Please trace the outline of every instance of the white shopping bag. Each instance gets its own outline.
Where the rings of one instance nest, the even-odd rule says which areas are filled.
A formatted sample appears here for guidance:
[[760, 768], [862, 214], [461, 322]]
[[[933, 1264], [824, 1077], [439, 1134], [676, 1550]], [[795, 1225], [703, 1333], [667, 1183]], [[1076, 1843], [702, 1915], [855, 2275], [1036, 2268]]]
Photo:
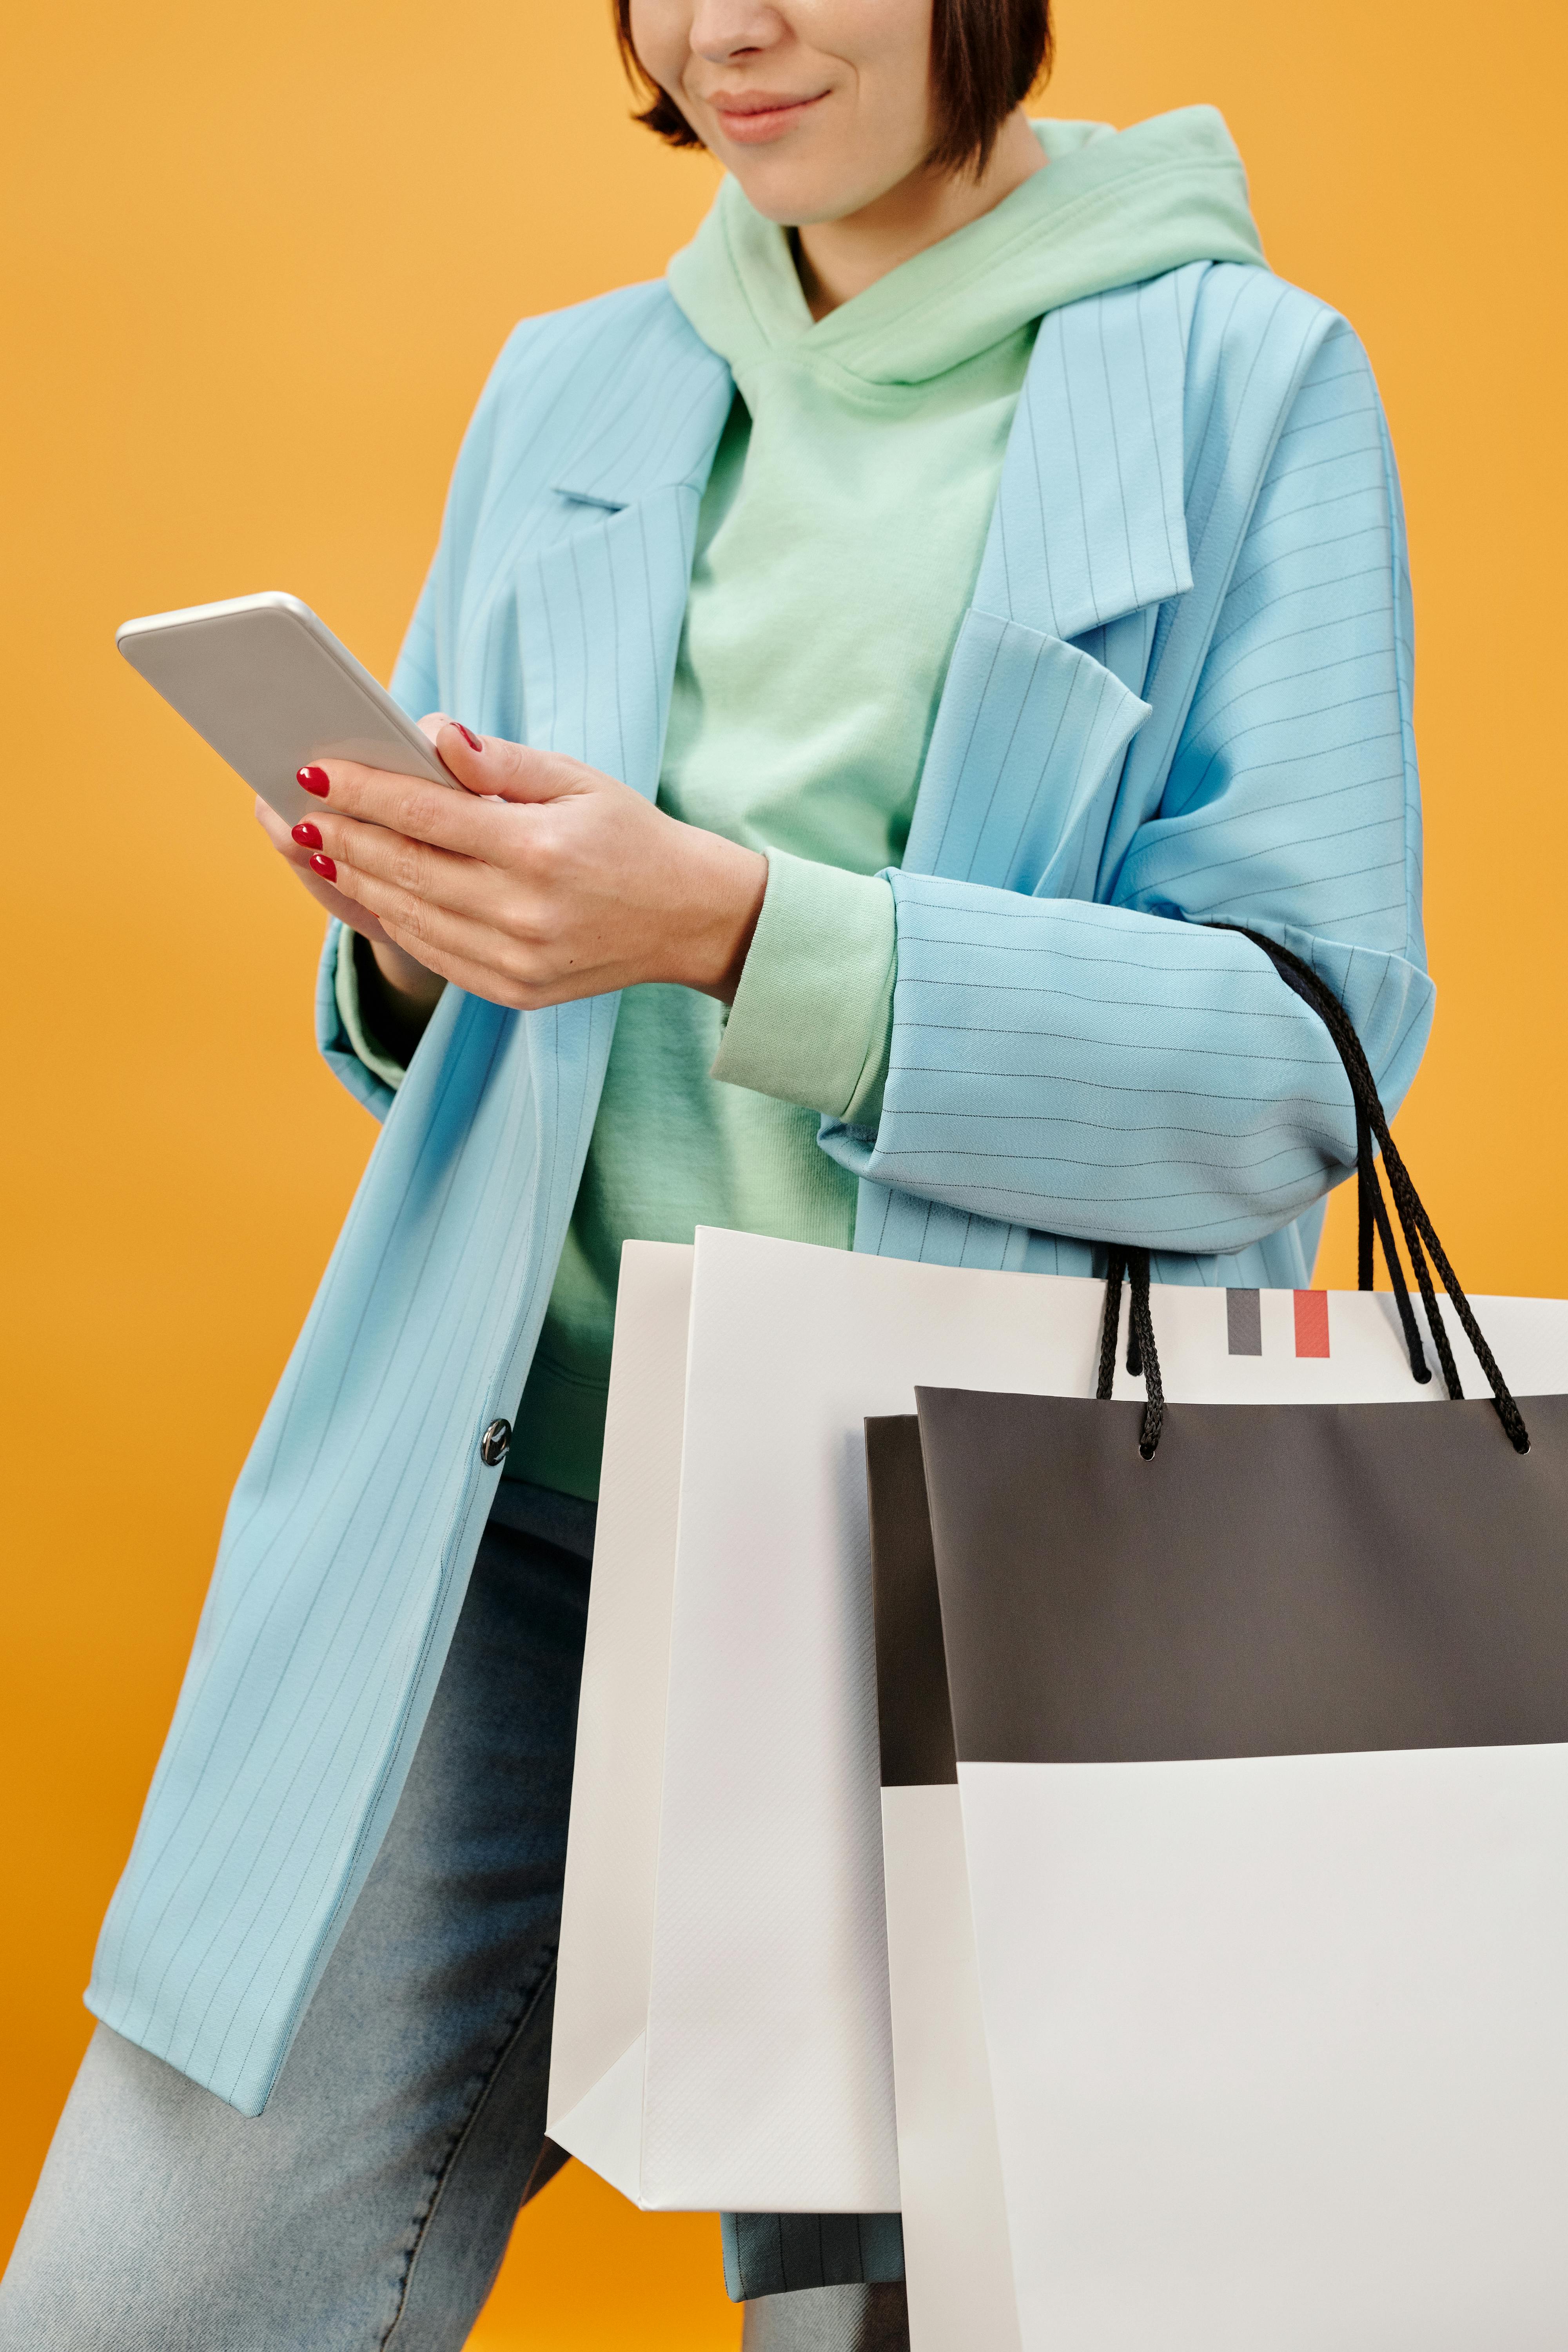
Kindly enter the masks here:
[[[628, 1243], [623, 1259], [574, 1784], [547, 2130], [552, 2137], [649, 2209], [885, 2212], [900, 2207], [888, 1972], [863, 1429], [866, 1413], [910, 1411], [917, 1380], [981, 1382], [994, 1378], [1061, 1393], [1085, 1392], [1094, 1362], [1089, 1283], [1081, 1334], [1044, 1312], [1052, 1287], [1032, 1276], [930, 1267], [704, 1228], [693, 1253]], [[691, 1284], [681, 1427], [683, 1268]]]
[[[912, 1411], [915, 1383], [1005, 1387], [1084, 1397], [1092, 1391], [1100, 1289], [1093, 1283], [921, 1265], [705, 1229], [694, 1253], [634, 1243], [625, 1252], [577, 1759], [549, 2114], [551, 2135], [650, 2208], [884, 2211], [901, 2204], [889, 2014], [863, 1435], [864, 1416]], [[1162, 1292], [1173, 1394], [1185, 1376], [1184, 1330], [1225, 1328], [1225, 1293]], [[978, 2220], [953, 2194], [973, 2168], [961, 2165], [910, 2241], [974, 2243]], [[1303, 1358], [1295, 1367], [1303, 1393], [1327, 1393], [1331, 1367]], [[1222, 1392], [1242, 1394], [1246, 1360], [1223, 1358]], [[1264, 1318], [1292, 1316], [1289, 1297], [1263, 1301]], [[1400, 1362], [1392, 1340], [1382, 1389], [1397, 1386]]]
[[[1087, 1398], [1092, 1392], [1102, 1291], [1098, 1284], [908, 1264], [705, 1231], [694, 1255], [630, 1244], [626, 1254], [574, 1811], [550, 2114], [551, 2134], [647, 2207], [904, 2211], [916, 2352], [1018, 2341], [994, 2123], [984, 2098], [973, 1945], [952, 1904], [933, 1937], [932, 1888], [957, 1884], [963, 1841], [952, 1798], [903, 1790], [880, 1821], [862, 1421], [910, 1412], [917, 1383]], [[1168, 1393], [1202, 1400], [1375, 1398], [1419, 1402], [1386, 1297], [1157, 1291]], [[1536, 1385], [1568, 1385], [1559, 1310], [1488, 1300], [1477, 1306], [1521, 1393], [1543, 1344], [1559, 1351]], [[688, 1270], [693, 1270], [684, 1415], [680, 1395]], [[891, 1919], [895, 2000], [889, 2008], [886, 1930]]]
[[[1041, 1310], [1047, 1293], [1035, 1277], [935, 1268], [704, 1228], [693, 1253], [628, 1243], [623, 1261], [576, 1762], [547, 2128], [552, 2137], [649, 2209], [887, 2212], [900, 2206], [889, 1998], [863, 1431], [867, 1412], [910, 1411], [916, 1380], [1008, 1380], [1073, 1393], [1090, 1377], [1092, 1335], [1064, 1335]], [[690, 1282], [689, 1351], [683, 1343], [684, 1281]]]
[[[994, 2294], [994, 2252], [977, 2238], [916, 2229], [917, 2207], [940, 2219], [944, 2153], [988, 2130], [1016, 2293], [994, 2338], [1033, 2352], [1461, 2352], [1484, 2340], [1542, 2352], [1568, 2334], [1568, 2263], [1556, 2220], [1568, 2182], [1568, 1761], [1559, 1659], [1521, 1660], [1518, 1625], [1568, 1621], [1559, 1574], [1568, 1304], [1478, 1299], [1475, 1309], [1539, 1443], [1519, 1461], [1485, 1402], [1446, 1423], [1442, 1386], [1415, 1387], [1387, 1299], [1365, 1295], [1154, 1292], [1166, 1396], [1194, 1403], [1331, 1407], [1274, 1417], [1266, 1447], [1210, 1415], [1206, 1453], [1177, 1414], [1152, 1468], [1137, 1460], [1135, 1410], [1109, 1438], [1100, 1407], [995, 1393], [922, 1394], [921, 1434], [906, 1418], [871, 1426], [888, 1907], [914, 2352], [957, 2352], [972, 2341], [966, 2298]], [[1519, 1492], [1540, 1553], [1489, 1512], [1447, 1611], [1419, 1574], [1470, 1487], [1447, 1484], [1461, 1436], [1504, 1498]], [[1334, 1415], [1361, 1402], [1436, 1405], [1405, 1438], [1438, 1528], [1400, 1559], [1386, 1518], [1405, 1415]], [[1275, 1601], [1256, 1604], [1275, 1650], [1261, 1651], [1246, 1611], [1281, 1568], [1281, 1518], [1323, 1583], [1284, 1605], [1300, 1640], [1285, 1656]], [[1359, 1577], [1317, 1533], [1334, 1518], [1305, 1464], [1348, 1486], [1369, 1535]], [[1233, 1560], [1236, 1612], [1181, 1608], [1222, 1555]], [[1207, 1674], [1228, 1728], [1193, 1735], [1193, 1686]], [[1064, 1440], [1091, 1437], [1122, 1449], [1092, 1478]], [[1144, 1571], [1103, 1572], [1137, 1547], [1138, 1497], [1150, 1500]], [[1487, 1390], [1453, 1318], [1446, 1318], [1468, 1394]], [[1258, 1455], [1290, 1465], [1257, 1508]], [[1097, 1678], [1121, 1712], [1088, 1731]], [[1237, 1444], [1253, 1458], [1252, 1511]], [[931, 1518], [910, 1509], [929, 1481]]]

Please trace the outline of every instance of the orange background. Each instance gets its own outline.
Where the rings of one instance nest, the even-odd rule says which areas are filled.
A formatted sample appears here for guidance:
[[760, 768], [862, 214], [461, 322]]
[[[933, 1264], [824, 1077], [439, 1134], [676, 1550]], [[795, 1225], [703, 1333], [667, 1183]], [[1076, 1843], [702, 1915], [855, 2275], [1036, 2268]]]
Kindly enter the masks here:
[[[56, 0], [11, 16], [4, 152], [7, 231], [0, 602], [13, 800], [5, 890], [4, 1447], [6, 1605], [0, 1687], [5, 1926], [0, 1937], [0, 2245], [17, 2221], [89, 2028], [78, 1995], [175, 1692], [229, 1487], [308, 1302], [374, 1133], [310, 1049], [317, 914], [257, 836], [245, 793], [114, 656], [112, 628], [126, 614], [279, 585], [301, 594], [384, 675], [435, 537], [448, 464], [489, 361], [516, 317], [658, 271], [710, 200], [707, 161], [669, 155], [630, 124], [601, 0], [156, 0], [152, 8]], [[1217, 101], [1244, 148], [1272, 263], [1349, 312], [1372, 351], [1403, 462], [1416, 576], [1431, 958], [1441, 989], [1436, 1039], [1400, 1131], [1439, 1229], [1473, 1289], [1568, 1292], [1560, 926], [1558, 553], [1565, 534], [1560, 94], [1568, 73], [1568, 14], [1558, 0], [1338, 0], [1263, 8], [1249, 0], [1063, 0], [1053, 110], [1125, 121], [1193, 100]], [[526, 2215], [476, 2342], [495, 2351], [735, 2344], [710, 2217], [642, 2218], [575, 2166]], [[1342, 1193], [1320, 1279], [1354, 1279]]]

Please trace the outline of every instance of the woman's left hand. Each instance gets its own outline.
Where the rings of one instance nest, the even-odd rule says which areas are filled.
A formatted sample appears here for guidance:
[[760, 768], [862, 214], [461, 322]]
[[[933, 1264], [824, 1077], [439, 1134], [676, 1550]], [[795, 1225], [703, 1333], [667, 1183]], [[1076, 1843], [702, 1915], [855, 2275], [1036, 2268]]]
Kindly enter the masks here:
[[434, 740], [460, 791], [329, 758], [300, 777], [327, 786], [320, 814], [293, 831], [317, 874], [375, 917], [385, 935], [422, 965], [471, 993], [515, 1009], [531, 1009], [648, 982], [676, 982], [731, 1003], [766, 889], [767, 863], [761, 854], [668, 815], [623, 783], [573, 760], [497, 739], [482, 740], [447, 720]]

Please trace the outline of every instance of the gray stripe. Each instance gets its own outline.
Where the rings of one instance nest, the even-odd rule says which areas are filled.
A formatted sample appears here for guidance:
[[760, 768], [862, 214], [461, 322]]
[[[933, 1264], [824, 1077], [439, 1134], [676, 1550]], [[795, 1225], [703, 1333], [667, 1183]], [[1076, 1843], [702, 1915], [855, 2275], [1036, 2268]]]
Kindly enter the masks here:
[[1260, 1357], [1262, 1353], [1260, 1304], [1260, 1292], [1254, 1288], [1233, 1288], [1226, 1291], [1227, 1341], [1229, 1354], [1233, 1356]]

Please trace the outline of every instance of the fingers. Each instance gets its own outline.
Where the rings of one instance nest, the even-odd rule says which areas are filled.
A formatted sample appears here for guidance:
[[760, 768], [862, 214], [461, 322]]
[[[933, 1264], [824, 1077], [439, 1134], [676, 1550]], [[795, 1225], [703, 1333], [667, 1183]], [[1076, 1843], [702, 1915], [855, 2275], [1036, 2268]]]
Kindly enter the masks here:
[[325, 814], [350, 817], [469, 856], [483, 856], [495, 837], [495, 811], [468, 793], [335, 758], [323, 758], [300, 772]]
[[258, 796], [255, 805], [256, 818], [276, 851], [292, 866], [299, 879], [325, 911], [372, 940], [386, 936], [375, 916], [337, 888], [332, 881], [311, 868], [311, 847], [299, 841], [282, 818]]
[[528, 1009], [595, 992], [605, 985], [599, 955], [563, 953], [543, 896], [533, 910], [515, 882], [479, 861], [465, 859], [353, 821], [322, 819], [321, 826], [309, 820], [295, 832], [320, 832], [342, 852], [342, 863], [327, 848], [310, 856], [314, 873], [355, 908], [346, 919], [357, 929], [371, 927], [426, 969], [474, 994], [513, 1009]]
[[481, 739], [461, 724], [435, 712], [419, 723], [435, 744], [439, 759], [463, 790], [458, 792], [354, 762], [326, 757], [310, 765], [309, 789], [337, 812], [467, 856], [484, 857], [513, 840], [498, 802], [535, 803], [596, 791], [625, 793], [626, 785], [567, 758], [496, 738]]
[[[481, 738], [458, 722], [446, 720], [433, 737], [443, 762], [469, 793], [516, 802], [538, 802], [615, 783], [613, 780], [563, 756], [497, 738]], [[429, 728], [437, 714], [421, 724]]]
[[431, 906], [453, 912], [498, 919], [510, 890], [515, 894], [516, 882], [481, 856], [468, 856], [384, 827], [333, 814], [324, 808], [319, 817], [303, 820], [293, 829], [292, 841], [313, 871], [379, 914], [394, 915], [405, 923], [416, 921], [416, 907]]

